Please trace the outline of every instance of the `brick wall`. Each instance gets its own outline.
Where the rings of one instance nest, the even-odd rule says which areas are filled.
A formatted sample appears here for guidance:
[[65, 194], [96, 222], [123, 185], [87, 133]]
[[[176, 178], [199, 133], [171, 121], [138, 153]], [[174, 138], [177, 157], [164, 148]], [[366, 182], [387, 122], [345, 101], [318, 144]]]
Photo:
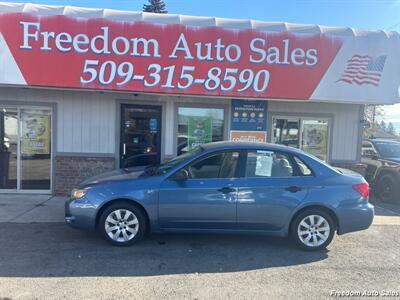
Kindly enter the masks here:
[[57, 156], [55, 159], [55, 172], [54, 193], [57, 195], [69, 195], [72, 188], [76, 186], [80, 182], [88, 178], [104, 172], [114, 170], [115, 168], [115, 159], [111, 157], [89, 157], [67, 156]]

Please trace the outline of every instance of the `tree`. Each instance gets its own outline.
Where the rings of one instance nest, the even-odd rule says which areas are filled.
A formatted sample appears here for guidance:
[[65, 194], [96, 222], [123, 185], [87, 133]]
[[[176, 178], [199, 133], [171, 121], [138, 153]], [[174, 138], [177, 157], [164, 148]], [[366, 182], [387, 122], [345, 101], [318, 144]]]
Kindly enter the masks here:
[[377, 119], [381, 119], [384, 114], [383, 110], [381, 106], [371, 105], [365, 105], [364, 112], [365, 123], [369, 125], [369, 127], [375, 127], [379, 124], [378, 123]]
[[384, 131], [386, 132], [387, 128], [386, 123], [382, 120], [380, 124], [380, 128]]
[[150, 4], [144, 4], [143, 7], [143, 11], [146, 12], [159, 13], [164, 14], [169, 12], [166, 9], [166, 5], [163, 0], [148, 0]]
[[392, 122], [389, 122], [387, 128], [387, 132], [394, 135], [396, 134], [395, 129]]

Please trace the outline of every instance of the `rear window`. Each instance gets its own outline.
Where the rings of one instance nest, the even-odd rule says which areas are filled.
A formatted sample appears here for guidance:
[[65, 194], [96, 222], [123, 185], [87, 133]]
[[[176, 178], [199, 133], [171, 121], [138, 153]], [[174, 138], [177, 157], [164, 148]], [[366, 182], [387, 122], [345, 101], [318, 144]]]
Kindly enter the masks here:
[[294, 156], [294, 159], [299, 168], [301, 176], [312, 176], [313, 174], [312, 170], [299, 158], [296, 156]]

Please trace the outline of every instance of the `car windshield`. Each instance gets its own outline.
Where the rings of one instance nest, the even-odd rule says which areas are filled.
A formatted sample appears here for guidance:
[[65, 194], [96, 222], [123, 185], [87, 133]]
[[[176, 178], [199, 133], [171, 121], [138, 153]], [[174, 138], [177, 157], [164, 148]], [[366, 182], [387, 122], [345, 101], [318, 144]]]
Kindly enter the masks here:
[[375, 142], [375, 144], [377, 148], [378, 151], [382, 157], [387, 158], [391, 157], [400, 158], [400, 143], [394, 142]]
[[183, 162], [190, 159], [198, 154], [204, 150], [201, 146], [199, 146], [194, 149], [190, 151], [180, 155], [168, 162], [154, 167], [153, 166], [151, 172], [153, 176], [157, 176], [165, 174]]

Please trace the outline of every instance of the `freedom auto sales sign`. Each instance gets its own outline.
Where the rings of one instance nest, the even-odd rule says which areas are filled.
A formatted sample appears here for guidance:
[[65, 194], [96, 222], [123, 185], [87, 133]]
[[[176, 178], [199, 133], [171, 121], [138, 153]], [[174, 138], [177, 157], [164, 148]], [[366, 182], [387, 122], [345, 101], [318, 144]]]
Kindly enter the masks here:
[[[113, 90], [137, 92], [272, 99], [306, 99], [353, 101], [378, 101], [394, 102], [398, 97], [398, 60], [393, 58], [393, 52], [400, 48], [388, 38], [379, 41], [348, 39], [318, 34], [296, 35], [286, 32], [268, 32], [253, 30], [235, 30], [218, 27], [193, 27], [179, 24], [162, 25], [145, 22], [123, 22], [100, 18], [87, 19], [64, 16], [40, 16], [22, 13], [2, 13], [0, 17], [0, 84], [5, 84], [80, 89]], [[365, 73], [357, 73], [358, 68]]]

